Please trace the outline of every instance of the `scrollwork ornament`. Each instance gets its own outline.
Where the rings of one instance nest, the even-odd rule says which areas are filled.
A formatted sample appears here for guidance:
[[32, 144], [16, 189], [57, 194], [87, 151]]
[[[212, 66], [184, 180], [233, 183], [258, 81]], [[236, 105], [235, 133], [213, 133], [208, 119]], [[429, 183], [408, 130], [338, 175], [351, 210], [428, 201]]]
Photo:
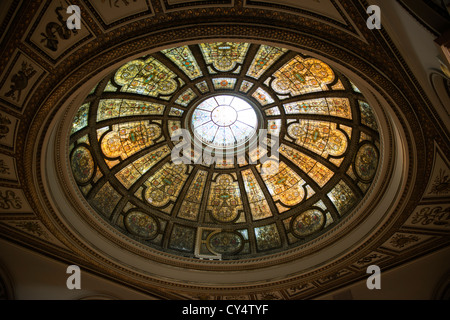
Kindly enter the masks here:
[[411, 221], [412, 224], [430, 225], [431, 224], [438, 226], [449, 226], [450, 224], [449, 219], [450, 221], [450, 206], [444, 209], [440, 206], [434, 208], [426, 207], [422, 209], [414, 215]]
[[14, 192], [10, 190], [6, 190], [4, 194], [1, 190], [0, 193], [0, 208], [5, 210], [13, 208], [14, 209], [21, 209], [22, 207], [22, 201]]

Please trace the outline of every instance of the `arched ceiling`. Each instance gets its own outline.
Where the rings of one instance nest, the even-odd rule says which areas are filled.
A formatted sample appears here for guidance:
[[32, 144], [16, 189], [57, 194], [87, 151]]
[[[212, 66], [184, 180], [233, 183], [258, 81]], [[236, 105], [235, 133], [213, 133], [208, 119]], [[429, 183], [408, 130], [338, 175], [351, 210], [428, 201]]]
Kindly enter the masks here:
[[[105, 277], [162, 298], [222, 298], [228, 295], [255, 298], [271, 296], [287, 299], [307, 298], [364, 278], [368, 264], [375, 263], [387, 269], [448, 244], [448, 170], [448, 140], [436, 122], [434, 107], [384, 30], [369, 30], [366, 26], [366, 2], [310, 1], [217, 1], [137, 0], [133, 1], [74, 1], [82, 10], [82, 28], [75, 32], [65, 29], [65, 5], [55, 1], [9, 1], [3, 11], [0, 92], [0, 112], [1, 118], [0, 153], [2, 168], [0, 175], [0, 229], [3, 237], [57, 259], [81, 266]], [[320, 237], [289, 247], [286, 234], [283, 249], [258, 250], [258, 240], [246, 240], [242, 233], [233, 233], [250, 248], [242, 262], [235, 253], [230, 261], [198, 259], [193, 251], [182, 257], [178, 246], [170, 248], [170, 236], [156, 249], [144, 243], [127, 229], [104, 221], [90, 203], [88, 185], [99, 191], [102, 178], [93, 172], [109, 175], [113, 187], [128, 190], [126, 181], [117, 180], [118, 169], [105, 165], [105, 150], [92, 139], [102, 120], [111, 129], [121, 121], [120, 109], [117, 117], [98, 119], [98, 110], [119, 99], [144, 102], [151, 109], [157, 104], [166, 106], [154, 126], [166, 131], [161, 135], [168, 141], [168, 121], [179, 121], [181, 127], [191, 125], [190, 105], [176, 102], [187, 87], [201, 100], [201, 82], [205, 81], [210, 92], [226, 93], [228, 89], [219, 89], [225, 79], [235, 92], [260, 112], [258, 123], [268, 128], [272, 118], [282, 120], [281, 137], [285, 145], [299, 149], [335, 172], [324, 192], [318, 181], [298, 169], [294, 170], [316, 193], [315, 203], [339, 184], [338, 176], [358, 188], [346, 174], [358, 153], [361, 131], [369, 133], [370, 146], [381, 149], [376, 186], [343, 220], [342, 227], [328, 230]], [[325, 119], [318, 115], [289, 116], [282, 95], [289, 95], [289, 103], [303, 101], [290, 92], [276, 92], [274, 85], [275, 72], [288, 63], [290, 59], [280, 60], [264, 78], [252, 80], [254, 86], [247, 92], [241, 90], [253, 58], [262, 46], [286, 48], [288, 58], [319, 59], [336, 75], [322, 90], [331, 96], [306, 93], [310, 99], [349, 98], [353, 123], [328, 114]], [[201, 170], [208, 172], [208, 183], [218, 183], [213, 171], [222, 170], [239, 186], [247, 233], [255, 235], [250, 229], [264, 226], [254, 222], [242, 171], [250, 169], [270, 208], [271, 222], [281, 230], [295, 230], [283, 227], [283, 218], [299, 219], [307, 205], [283, 203], [280, 194], [277, 200], [255, 167], [234, 168], [236, 177], [231, 170], [192, 166], [184, 172], [189, 183], [176, 192], [185, 199], [195, 178]], [[306, 146], [296, 142], [290, 120], [297, 121], [328, 121], [352, 128], [352, 135], [343, 130], [350, 146], [340, 166]], [[164, 62], [174, 74], [177, 93], [163, 94], [167, 99], [123, 91], [127, 79], [121, 81], [114, 72], [130, 60], [145, 64], [153, 59]], [[249, 43], [244, 60], [225, 72], [203, 57], [200, 43]], [[171, 48], [189, 48], [203, 77], [197, 79], [170, 54]], [[359, 119], [359, 101], [367, 101], [379, 120], [379, 136]], [[140, 205], [154, 215], [150, 217], [160, 229], [165, 207], [147, 203], [143, 200], [127, 207], [125, 219]], [[75, 159], [75, 182], [70, 169], [71, 160], [82, 155], [96, 165], [79, 172]], [[88, 127], [73, 125], [72, 119], [83, 119], [79, 107], [89, 104]], [[341, 217], [329, 197], [321, 216]], [[237, 277], [232, 283], [218, 277], [214, 271], [232, 271]], [[264, 106], [255, 94], [263, 89], [274, 99]], [[139, 159], [119, 160], [122, 169]], [[288, 168], [295, 168], [294, 161], [282, 156]], [[154, 176], [162, 165], [149, 169], [148, 176]], [[180, 218], [175, 216], [168, 224], [173, 227]], [[152, 272], [146, 270], [145, 263], [154, 267]], [[136, 120], [140, 115], [132, 113], [130, 120]], [[280, 215], [280, 205], [289, 209]], [[365, 191], [359, 188], [359, 201]], [[349, 78], [362, 93], [356, 92]], [[162, 241], [166, 234], [158, 229]], [[237, 231], [239, 223], [229, 226]], [[117, 161], [118, 154], [107, 161]]]

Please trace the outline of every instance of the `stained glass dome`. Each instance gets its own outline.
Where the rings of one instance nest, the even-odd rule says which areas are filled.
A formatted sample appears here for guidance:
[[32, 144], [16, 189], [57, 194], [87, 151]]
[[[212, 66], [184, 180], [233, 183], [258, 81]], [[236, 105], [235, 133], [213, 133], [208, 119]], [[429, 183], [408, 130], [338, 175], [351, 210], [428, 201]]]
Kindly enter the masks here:
[[[126, 63], [96, 85], [76, 112], [71, 130], [69, 155], [74, 181], [94, 212], [127, 237], [154, 249], [170, 254], [193, 258], [225, 260], [258, 257], [297, 247], [336, 227], [363, 199], [376, 175], [380, 151], [380, 142], [376, 118], [365, 97], [347, 77], [319, 59], [278, 47], [249, 43], [217, 42], [181, 46], [150, 54]], [[204, 154], [209, 147], [213, 161], [205, 161]], [[221, 158], [218, 150], [234, 150]], [[235, 151], [243, 145], [242, 152]], [[180, 135], [181, 130], [189, 134]]]

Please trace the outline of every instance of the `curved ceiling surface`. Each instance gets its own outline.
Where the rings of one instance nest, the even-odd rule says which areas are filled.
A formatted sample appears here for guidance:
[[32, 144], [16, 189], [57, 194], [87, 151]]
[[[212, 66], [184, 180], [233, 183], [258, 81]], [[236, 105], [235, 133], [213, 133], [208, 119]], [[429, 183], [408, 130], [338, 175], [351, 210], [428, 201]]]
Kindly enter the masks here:
[[69, 155], [73, 176], [82, 194], [94, 210], [116, 229], [131, 238], [157, 250], [185, 257], [223, 260], [253, 258], [290, 249], [310, 241], [335, 226], [364, 198], [376, 173], [381, 150], [377, 122], [371, 108], [361, 93], [347, 77], [320, 60], [279, 47], [233, 42], [217, 42], [183, 46], [165, 50], [130, 61], [99, 82], [86, 98], [74, 117], [70, 137]]

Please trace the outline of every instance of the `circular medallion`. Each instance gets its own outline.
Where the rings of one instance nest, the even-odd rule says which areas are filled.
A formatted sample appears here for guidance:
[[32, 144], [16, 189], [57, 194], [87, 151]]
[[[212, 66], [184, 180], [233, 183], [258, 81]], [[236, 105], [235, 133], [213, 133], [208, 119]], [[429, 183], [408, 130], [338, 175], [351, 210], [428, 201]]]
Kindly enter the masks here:
[[323, 213], [316, 209], [310, 209], [300, 214], [293, 219], [292, 224], [292, 230], [294, 234], [299, 237], [305, 237], [310, 235], [320, 230], [321, 229], [325, 219]]
[[145, 239], [151, 239], [155, 237], [158, 233], [158, 226], [156, 220], [152, 217], [144, 213], [137, 211], [132, 211], [125, 216], [124, 221], [125, 225], [129, 232], [137, 236], [141, 237]]
[[376, 172], [377, 167], [378, 163], [378, 153], [376, 149], [372, 144], [366, 143], [360, 147], [356, 155], [355, 160], [355, 169], [356, 173], [361, 180], [368, 181], [372, 180]]
[[207, 239], [207, 243], [210, 249], [215, 252], [219, 254], [232, 254], [240, 251], [243, 245], [243, 240], [241, 236], [236, 233], [232, 232], [222, 232], [218, 233], [214, 233]]
[[85, 146], [81, 146], [76, 148], [71, 157], [71, 165], [73, 174], [76, 181], [80, 184], [84, 184], [90, 181], [95, 171], [95, 167], [93, 158], [88, 148], [84, 147]]

